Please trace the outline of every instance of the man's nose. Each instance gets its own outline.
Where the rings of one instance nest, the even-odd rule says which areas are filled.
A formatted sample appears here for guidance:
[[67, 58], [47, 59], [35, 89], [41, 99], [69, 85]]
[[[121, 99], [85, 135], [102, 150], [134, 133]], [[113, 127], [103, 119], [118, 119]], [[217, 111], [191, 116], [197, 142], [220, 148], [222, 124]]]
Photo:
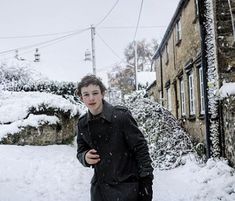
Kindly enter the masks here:
[[94, 100], [94, 95], [90, 95], [89, 98], [90, 100]]

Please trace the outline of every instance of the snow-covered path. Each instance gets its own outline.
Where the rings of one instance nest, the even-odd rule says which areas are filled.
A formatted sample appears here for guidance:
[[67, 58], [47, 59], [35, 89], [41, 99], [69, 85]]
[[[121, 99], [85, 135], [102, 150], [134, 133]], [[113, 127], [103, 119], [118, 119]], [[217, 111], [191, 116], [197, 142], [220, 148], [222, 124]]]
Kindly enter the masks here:
[[[0, 145], [0, 201], [77, 201], [89, 201], [89, 195], [90, 179], [92, 175], [92, 169], [82, 167], [76, 158], [76, 146], [56, 145], [40, 147], [36, 146], [24, 146]], [[233, 175], [233, 170], [223, 162], [210, 161], [206, 166], [200, 167], [193, 161], [188, 160], [186, 165], [169, 171], [155, 171], [154, 190], [154, 201], [217, 201], [215, 200], [231, 201], [235, 200], [235, 178]]]
[[88, 200], [89, 190], [89, 181], [92, 174], [92, 170], [83, 168], [78, 162], [76, 158], [76, 149], [69, 146], [60, 146], [56, 145], [43, 147], [22, 146], [14, 146], [2, 145], [0, 148], [0, 159], [1, 163], [0, 167], [0, 201], [56, 201], [82, 201]]

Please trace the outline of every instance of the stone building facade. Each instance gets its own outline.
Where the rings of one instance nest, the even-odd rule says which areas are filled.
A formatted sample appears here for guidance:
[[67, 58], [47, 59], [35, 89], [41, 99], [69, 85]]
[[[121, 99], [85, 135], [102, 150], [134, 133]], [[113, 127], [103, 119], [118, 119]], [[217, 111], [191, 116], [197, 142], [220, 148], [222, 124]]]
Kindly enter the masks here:
[[[169, 26], [162, 42], [158, 50], [154, 56], [153, 61], [156, 71], [156, 83], [157, 93], [156, 100], [169, 109], [176, 118], [180, 120], [185, 128], [192, 136], [197, 141], [204, 141], [205, 126], [201, 100], [199, 72], [201, 65], [201, 52], [200, 29], [198, 17], [198, 12], [195, 0], [185, 1], [181, 1]], [[191, 98], [188, 94], [191, 89]]]
[[[215, 128], [219, 134], [219, 138], [221, 149], [221, 155], [224, 147], [222, 143], [227, 141], [221, 137], [227, 138], [223, 134], [224, 130], [223, 125], [223, 109], [221, 106], [222, 102], [215, 100], [216, 104], [212, 107], [209, 103], [215, 101], [210, 96], [211, 93], [216, 94], [216, 92], [222, 86], [223, 82], [234, 82], [235, 80], [235, 24], [235, 0], [181, 0], [176, 10], [160, 45], [153, 58], [152, 62], [156, 71], [156, 91], [155, 100], [171, 111], [174, 116], [181, 121], [186, 130], [196, 142], [201, 142], [208, 146], [214, 146], [212, 142], [209, 142], [210, 138], [209, 134], [210, 130], [211, 122], [219, 125]], [[211, 47], [208, 41], [210, 37], [213, 39]], [[210, 27], [205, 27], [206, 20]], [[212, 13], [207, 12], [210, 8]], [[208, 67], [213, 65], [213, 69]], [[216, 115], [212, 114], [216, 110]], [[209, 58], [212, 54], [213, 58]], [[211, 76], [212, 74], [217, 76]]]

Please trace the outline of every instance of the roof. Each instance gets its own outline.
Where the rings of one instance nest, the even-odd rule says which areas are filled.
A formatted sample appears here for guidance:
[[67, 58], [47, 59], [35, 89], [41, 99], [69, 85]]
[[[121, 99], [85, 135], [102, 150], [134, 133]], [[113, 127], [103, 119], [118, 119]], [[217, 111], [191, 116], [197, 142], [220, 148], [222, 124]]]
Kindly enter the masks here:
[[188, 3], [189, 0], [180, 0], [180, 1], [172, 18], [168, 26], [166, 31], [160, 44], [158, 48], [154, 54], [154, 57], [153, 55], [152, 60], [157, 59], [155, 58], [159, 57], [160, 53], [164, 47], [165, 45], [165, 44], [170, 36], [170, 35], [174, 28], [174, 26], [179, 18], [179, 16], [181, 12], [181, 11], [186, 3]]

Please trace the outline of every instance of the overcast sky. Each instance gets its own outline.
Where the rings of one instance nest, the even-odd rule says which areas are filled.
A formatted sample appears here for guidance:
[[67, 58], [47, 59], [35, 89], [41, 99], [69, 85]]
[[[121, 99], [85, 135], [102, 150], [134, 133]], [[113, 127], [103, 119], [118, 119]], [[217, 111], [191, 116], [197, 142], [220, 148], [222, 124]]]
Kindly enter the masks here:
[[[0, 0], [0, 24], [1, 28], [0, 37], [0, 60], [10, 60], [15, 56], [15, 51], [9, 52], [3, 54], [4, 51], [19, 49], [19, 56], [27, 60], [32, 61], [35, 48], [38, 48], [41, 55], [41, 62], [34, 67], [50, 78], [56, 80], [77, 81], [83, 76], [88, 73], [92, 73], [92, 66], [91, 62], [84, 62], [86, 49], [91, 50], [91, 42], [90, 25], [97, 25], [96, 30], [95, 42], [96, 58], [96, 66], [98, 75], [104, 73], [112, 67], [115, 63], [119, 63], [124, 56], [123, 52], [128, 43], [133, 41], [142, 0], [43, 0]], [[141, 40], [145, 38], [149, 41], [154, 38], [160, 42], [171, 19], [178, 4], [179, 0], [144, 0], [143, 5], [136, 40]], [[77, 31], [73, 36], [64, 38], [64, 40], [53, 40], [74, 32]], [[54, 34], [49, 36], [41, 36], [45, 34]], [[52, 43], [43, 43], [52, 40]], [[25, 47], [33, 45], [30, 49]], [[20, 49], [22, 47], [26, 48]]]

